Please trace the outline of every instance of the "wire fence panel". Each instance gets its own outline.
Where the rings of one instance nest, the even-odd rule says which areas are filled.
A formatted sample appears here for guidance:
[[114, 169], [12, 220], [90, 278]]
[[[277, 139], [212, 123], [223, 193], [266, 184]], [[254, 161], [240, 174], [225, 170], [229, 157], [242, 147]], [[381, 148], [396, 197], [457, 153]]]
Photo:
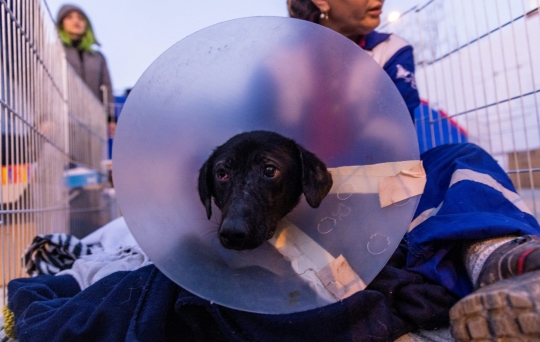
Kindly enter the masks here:
[[69, 102], [68, 103], [70, 142], [70, 158], [72, 162], [90, 169], [95, 169], [99, 170], [101, 166], [101, 161], [105, 158], [104, 151], [104, 147], [106, 143], [106, 116], [94, 114], [104, 112], [103, 104], [97, 100], [94, 96], [87, 96], [90, 91], [81, 79], [77, 76], [75, 71], [68, 64], [68, 70], [67, 85]]
[[[477, 144], [491, 153], [509, 174], [518, 190], [538, 219], [540, 219], [540, 83], [540, 33], [539, 0], [432, 0], [421, 3], [403, 14], [399, 20], [384, 25], [381, 31], [395, 33], [409, 41], [415, 48], [416, 80], [423, 103], [416, 118], [417, 128], [423, 150], [441, 143], [469, 141]], [[464, 134], [451, 134], [450, 130], [458, 128]], [[436, 140], [441, 135], [446, 139]]]
[[[103, 104], [93, 96], [88, 96], [90, 91], [84, 82], [79, 78], [74, 70], [68, 64], [67, 73], [68, 107], [69, 147], [69, 154], [70, 160], [68, 173], [76, 177], [81, 170], [83, 174], [93, 170], [102, 171], [101, 162], [107, 158], [107, 139], [106, 132], [107, 120]], [[108, 203], [104, 200], [102, 192], [103, 188], [98, 179], [102, 176], [98, 172], [94, 172], [92, 177], [96, 178], [91, 185], [87, 185], [83, 188], [70, 188], [69, 192], [70, 202], [70, 233], [80, 238], [85, 236], [96, 228], [104, 225], [112, 218], [109, 214]]]
[[24, 276], [21, 258], [25, 249], [37, 234], [70, 233], [70, 198], [71, 192], [66, 183], [66, 173], [74, 164], [99, 171], [101, 161], [104, 157], [106, 137], [106, 113], [103, 105], [86, 87], [82, 81], [68, 65], [55, 25], [43, 1], [37, 0], [0, 0], [0, 119], [2, 134], [0, 145], [2, 153], [2, 181], [0, 191], [0, 285], [5, 296], [5, 286], [10, 279]]

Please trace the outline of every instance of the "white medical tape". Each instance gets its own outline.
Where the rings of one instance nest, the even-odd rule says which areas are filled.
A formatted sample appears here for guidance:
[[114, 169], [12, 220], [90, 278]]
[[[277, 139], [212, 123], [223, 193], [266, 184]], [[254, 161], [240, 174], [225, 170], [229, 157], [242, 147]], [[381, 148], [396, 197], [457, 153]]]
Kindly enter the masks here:
[[[296, 226], [286, 219], [282, 219], [275, 234], [268, 242], [272, 245], [290, 262], [294, 271], [307, 282], [312, 289], [322, 298], [331, 303], [346, 298], [355, 293], [364, 289], [367, 285], [352, 268], [342, 254], [335, 258], [316, 242]], [[349, 166], [329, 169], [334, 182], [329, 194], [342, 195], [378, 193], [381, 199], [381, 203], [385, 202], [385, 206], [422, 193], [425, 183], [425, 174], [421, 161], [417, 160], [393, 162], [362, 166]]]
[[392, 204], [423, 193], [424, 188], [426, 181], [426, 175], [420, 160], [411, 160], [411, 161], [391, 162], [371, 165], [359, 166], [349, 166], [329, 169], [334, 181], [334, 185], [328, 194], [342, 194], [361, 193], [365, 194], [370, 193], [378, 193], [382, 208]]
[[350, 266], [343, 256], [340, 256], [336, 259], [321, 246], [288, 220], [282, 218], [274, 237], [267, 241], [274, 246], [287, 260], [289, 260], [294, 271], [307, 282], [312, 289], [322, 298], [331, 303], [341, 300], [361, 290], [365, 289], [366, 285], [358, 275]]
[[427, 181], [426, 174], [421, 162], [410, 169], [400, 171], [399, 173], [394, 176], [387, 177], [381, 180], [379, 184], [379, 197], [381, 208], [383, 208], [393, 204], [423, 193]]

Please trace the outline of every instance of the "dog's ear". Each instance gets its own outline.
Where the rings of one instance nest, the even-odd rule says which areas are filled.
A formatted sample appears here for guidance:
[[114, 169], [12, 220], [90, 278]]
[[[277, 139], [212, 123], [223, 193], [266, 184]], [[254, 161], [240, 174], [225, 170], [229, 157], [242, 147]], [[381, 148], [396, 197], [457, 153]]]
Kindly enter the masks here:
[[212, 163], [209, 158], [203, 165], [199, 170], [198, 183], [198, 188], [199, 196], [201, 201], [205, 207], [208, 219], [210, 219], [212, 214], [211, 203], [211, 192], [212, 182], [211, 173]]
[[317, 208], [331, 189], [333, 182], [331, 174], [328, 171], [325, 164], [312, 153], [300, 146], [298, 146], [300, 150], [300, 154], [302, 166], [302, 184], [303, 192], [308, 203], [312, 208]]

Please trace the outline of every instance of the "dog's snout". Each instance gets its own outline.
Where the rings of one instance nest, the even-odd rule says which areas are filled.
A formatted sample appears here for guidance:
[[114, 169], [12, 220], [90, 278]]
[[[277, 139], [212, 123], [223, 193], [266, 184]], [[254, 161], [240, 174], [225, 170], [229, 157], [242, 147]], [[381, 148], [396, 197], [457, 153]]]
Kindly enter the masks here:
[[245, 239], [247, 235], [247, 233], [246, 232], [242, 230], [238, 230], [234, 228], [230, 227], [231, 228], [222, 229], [220, 235], [224, 240], [230, 244], [237, 244], [242, 243]]
[[245, 223], [240, 220], [227, 219], [222, 222], [219, 234], [221, 240], [224, 245], [229, 248], [236, 249], [243, 249], [248, 239], [248, 231]]

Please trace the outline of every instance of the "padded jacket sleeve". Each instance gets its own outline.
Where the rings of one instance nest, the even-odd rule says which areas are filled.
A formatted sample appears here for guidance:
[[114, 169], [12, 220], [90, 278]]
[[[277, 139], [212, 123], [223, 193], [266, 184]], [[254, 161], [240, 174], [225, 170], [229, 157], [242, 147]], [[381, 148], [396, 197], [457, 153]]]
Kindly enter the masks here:
[[414, 111], [419, 106], [420, 102], [419, 94], [416, 85], [415, 74], [415, 67], [414, 63], [413, 50], [412, 46], [407, 45], [396, 52], [385, 64], [383, 68], [387, 73], [395, 84], [403, 98], [406, 104], [412, 119], [414, 120]]

